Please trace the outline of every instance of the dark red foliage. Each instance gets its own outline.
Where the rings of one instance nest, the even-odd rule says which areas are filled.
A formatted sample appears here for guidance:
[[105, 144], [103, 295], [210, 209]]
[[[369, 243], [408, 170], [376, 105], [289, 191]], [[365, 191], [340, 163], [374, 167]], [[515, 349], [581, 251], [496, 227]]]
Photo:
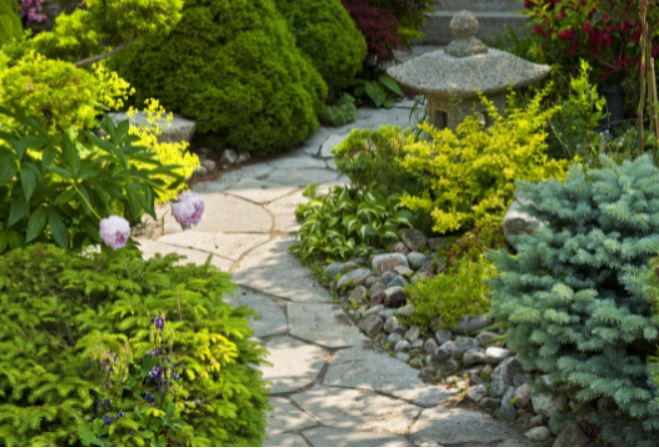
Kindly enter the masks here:
[[369, 55], [374, 55], [379, 60], [387, 60], [392, 58], [394, 49], [402, 47], [403, 43], [397, 32], [400, 24], [394, 13], [384, 8], [373, 3], [369, 0], [343, 0], [344, 5], [365, 37], [367, 42]]

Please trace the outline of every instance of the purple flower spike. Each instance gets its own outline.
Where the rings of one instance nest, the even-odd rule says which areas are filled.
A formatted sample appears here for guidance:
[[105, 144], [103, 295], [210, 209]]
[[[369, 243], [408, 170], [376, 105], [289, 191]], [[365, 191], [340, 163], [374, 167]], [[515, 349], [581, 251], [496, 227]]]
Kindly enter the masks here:
[[157, 316], [154, 320], [153, 322], [156, 328], [156, 329], [161, 330], [164, 328], [165, 322], [166, 321], [165, 317], [161, 316]]
[[124, 247], [130, 236], [131, 232], [129, 223], [123, 218], [116, 216], [111, 216], [100, 221], [99, 229], [99, 233], [102, 240], [106, 245], [114, 250], [117, 250]]
[[146, 392], [145, 394], [145, 398], [148, 403], [152, 403], [154, 401], [154, 397], [153, 396], [150, 392]]
[[154, 380], [158, 381], [161, 380], [163, 374], [163, 370], [158, 366], [154, 366], [149, 373], [149, 377]]
[[172, 204], [172, 212], [176, 220], [184, 230], [191, 228], [193, 225], [197, 225], [201, 220], [205, 208], [205, 204], [199, 195], [189, 192], [185, 192], [180, 194], [177, 201]]
[[110, 415], [105, 414], [103, 418], [103, 423], [107, 426], [111, 425], [115, 420], [115, 418]]

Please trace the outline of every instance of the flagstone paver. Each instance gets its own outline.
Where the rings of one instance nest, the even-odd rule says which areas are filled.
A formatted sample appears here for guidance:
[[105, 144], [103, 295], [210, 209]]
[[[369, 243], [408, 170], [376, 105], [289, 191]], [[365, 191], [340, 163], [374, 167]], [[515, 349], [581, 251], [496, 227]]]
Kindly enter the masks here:
[[217, 180], [198, 184], [193, 188], [203, 196], [207, 208], [200, 226], [184, 232], [177, 228], [171, 216], [165, 213], [165, 234], [152, 240], [141, 240], [145, 256], [173, 252], [186, 256], [189, 262], [203, 263], [212, 255], [211, 263], [232, 274], [239, 287], [227, 300], [232, 304], [251, 306], [261, 317], [250, 319], [250, 324], [269, 352], [269, 365], [260, 367], [266, 380], [270, 380], [273, 410], [269, 413], [266, 446], [426, 446], [449, 445], [518, 446], [528, 444], [513, 428], [478, 411], [468, 410], [449, 404], [454, 392], [438, 384], [427, 384], [419, 378], [418, 371], [384, 353], [372, 349], [371, 344], [302, 263], [289, 252], [299, 225], [295, 220], [295, 207], [307, 200], [302, 194], [305, 186], [317, 182], [320, 195], [350, 180], [336, 172], [331, 151], [353, 128], [375, 128], [383, 124], [408, 125], [412, 101], [406, 101], [389, 110], [359, 109], [357, 122], [338, 128], [321, 128], [305, 145], [279, 158], [246, 166], [224, 174]]

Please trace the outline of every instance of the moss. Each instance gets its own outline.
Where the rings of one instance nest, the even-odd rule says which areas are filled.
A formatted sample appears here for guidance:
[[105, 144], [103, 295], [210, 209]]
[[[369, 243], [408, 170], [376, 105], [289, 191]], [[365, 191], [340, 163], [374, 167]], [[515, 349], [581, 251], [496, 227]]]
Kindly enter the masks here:
[[295, 46], [295, 40], [272, 0], [191, 0], [186, 2], [181, 21], [168, 36], [134, 44], [115, 61], [119, 71], [135, 85], [139, 102], [148, 97], [158, 98], [166, 109], [196, 120], [199, 132], [217, 135], [222, 143], [240, 150], [251, 150], [271, 153], [294, 146], [309, 136], [317, 128], [317, 113], [321, 110], [327, 91], [325, 83], [306, 57]]
[[367, 52], [367, 45], [364, 37], [358, 29], [350, 16], [339, 0], [277, 0], [277, 5], [290, 24], [299, 48], [309, 57], [328, 85], [331, 93], [335, 95], [348, 87], [352, 86], [366, 56]]

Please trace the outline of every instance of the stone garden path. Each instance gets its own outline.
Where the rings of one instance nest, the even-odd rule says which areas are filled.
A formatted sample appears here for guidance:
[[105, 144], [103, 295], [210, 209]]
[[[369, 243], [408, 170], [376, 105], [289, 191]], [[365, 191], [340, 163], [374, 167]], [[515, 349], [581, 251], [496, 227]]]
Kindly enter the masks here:
[[193, 230], [182, 232], [170, 216], [165, 218], [165, 234], [154, 240], [141, 240], [141, 246], [146, 255], [175, 252], [187, 256], [189, 261], [202, 263], [212, 254], [212, 264], [232, 273], [239, 289], [228, 301], [250, 306], [263, 316], [251, 324], [269, 350], [271, 365], [263, 368], [265, 378], [272, 382], [271, 394], [274, 411], [270, 412], [266, 446], [435, 446], [439, 445], [524, 446], [528, 443], [513, 429], [481, 412], [454, 406], [457, 393], [443, 386], [423, 383], [415, 369], [385, 353], [376, 351], [324, 288], [313, 278], [309, 270], [288, 252], [298, 227], [294, 214], [296, 205], [304, 200], [302, 190], [313, 181], [325, 188], [348, 181], [335, 170], [330, 151], [354, 127], [373, 128], [383, 124], [408, 124], [412, 102], [405, 102], [390, 110], [360, 110], [358, 122], [342, 128], [322, 128], [301, 148], [272, 161], [247, 166], [225, 174], [217, 180], [196, 185], [195, 190], [203, 195], [207, 210], [202, 223]]

